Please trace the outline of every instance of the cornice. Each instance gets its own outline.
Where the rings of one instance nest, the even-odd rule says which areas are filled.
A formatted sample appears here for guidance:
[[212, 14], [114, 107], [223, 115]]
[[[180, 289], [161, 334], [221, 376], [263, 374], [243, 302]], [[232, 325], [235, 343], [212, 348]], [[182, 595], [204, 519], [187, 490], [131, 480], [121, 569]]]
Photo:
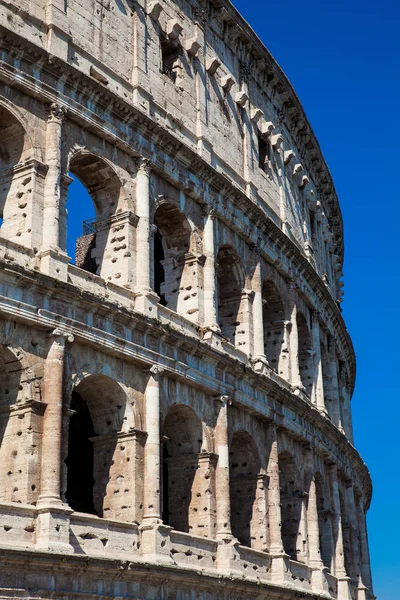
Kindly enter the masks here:
[[[47, 64], [48, 69], [57, 77], [62, 77], [65, 83], [70, 77], [77, 86], [81, 85], [91, 102], [97, 104], [109, 114], [115, 115], [117, 121], [141, 131], [146, 139], [157, 139], [164, 151], [173, 153], [180, 166], [193, 172], [204, 186], [196, 190], [188, 184], [183, 189], [198, 200], [204, 202], [203, 198], [208, 188], [222, 191], [225, 197], [241, 211], [252, 219], [254, 227], [259, 228], [264, 235], [269, 235], [290, 260], [320, 300], [323, 307], [328, 312], [345, 352], [344, 358], [349, 369], [352, 392], [354, 388], [356, 368], [354, 349], [342, 316], [338, 307], [324, 283], [296, 245], [282, 231], [244, 192], [238, 188], [225, 176], [219, 173], [194, 151], [136, 107], [118, 97], [117, 95], [75, 68], [52, 56], [51, 64]], [[147, 150], [134, 146], [134, 140], [126, 134], [117, 133], [105, 127], [104, 119], [66, 96], [61, 95], [54, 89], [42, 83], [39, 87], [36, 80], [4, 62], [0, 60], [0, 79], [45, 103], [62, 102], [67, 109], [68, 118], [92, 128], [111, 142], [121, 147], [125, 152], [136, 157]], [[48, 56], [46, 51], [25, 40], [7, 29], [0, 27], [0, 37], [12, 47], [27, 51], [27, 60], [45, 62]], [[166, 176], [162, 164], [153, 163], [153, 167], [161, 175]], [[247, 236], [250, 243], [257, 243], [257, 239]], [[146, 158], [153, 159], [150, 153]]]

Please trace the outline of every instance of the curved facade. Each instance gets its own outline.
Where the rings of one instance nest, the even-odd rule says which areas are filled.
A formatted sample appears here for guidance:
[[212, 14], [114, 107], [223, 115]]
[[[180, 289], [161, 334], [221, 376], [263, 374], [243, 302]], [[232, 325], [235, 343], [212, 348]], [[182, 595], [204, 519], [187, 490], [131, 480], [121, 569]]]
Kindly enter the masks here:
[[[13, 0], [0, 6], [0, 218], [0, 545], [1, 551], [0, 598], [123, 598], [193, 600], [256, 598], [260, 600], [323, 597], [341, 600], [372, 600], [373, 596], [365, 516], [371, 500], [370, 474], [353, 445], [350, 402], [355, 378], [355, 354], [341, 314], [343, 246], [341, 213], [330, 174], [299, 101], [278, 65], [228, 0], [89, 0]], [[68, 189], [74, 179], [81, 180], [93, 202], [96, 219], [85, 223], [73, 258], [67, 255]]]

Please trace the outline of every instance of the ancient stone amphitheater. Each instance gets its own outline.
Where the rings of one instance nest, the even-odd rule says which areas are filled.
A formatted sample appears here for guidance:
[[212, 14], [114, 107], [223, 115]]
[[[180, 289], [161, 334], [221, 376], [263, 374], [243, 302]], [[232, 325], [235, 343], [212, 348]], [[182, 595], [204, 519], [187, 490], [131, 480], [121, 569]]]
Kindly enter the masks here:
[[[229, 0], [4, 0], [0, 1], [0, 217], [0, 598], [58, 599], [217, 600], [316, 598], [367, 600], [373, 597], [365, 516], [372, 496], [369, 472], [353, 445], [350, 402], [355, 378], [354, 351], [341, 314], [343, 247], [342, 217], [331, 177], [298, 98], [281, 69]], [[73, 258], [67, 256], [68, 188], [75, 177], [83, 183], [93, 202], [97, 219], [85, 225]]]

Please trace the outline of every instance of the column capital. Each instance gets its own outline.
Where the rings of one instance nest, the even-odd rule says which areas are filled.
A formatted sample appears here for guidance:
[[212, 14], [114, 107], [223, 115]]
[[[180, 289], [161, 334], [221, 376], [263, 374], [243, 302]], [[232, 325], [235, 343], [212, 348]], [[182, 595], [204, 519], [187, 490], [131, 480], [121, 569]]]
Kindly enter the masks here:
[[50, 104], [49, 108], [49, 112], [48, 121], [51, 122], [56, 122], [60, 124], [62, 123], [65, 118], [66, 114], [66, 108], [60, 104], [55, 102], [55, 103]]
[[150, 372], [153, 377], [153, 378], [157, 379], [161, 377], [164, 374], [165, 370], [162, 366], [158, 364], [153, 364], [149, 369], [145, 369], [149, 372]]
[[213, 220], [215, 220], [217, 215], [216, 216], [216, 211], [215, 206], [207, 204], [202, 204], [201, 207], [201, 212], [203, 217], [209, 217]]
[[230, 406], [233, 404], [231, 396], [230, 396], [226, 394], [223, 394], [216, 397], [216, 399], [222, 404], [224, 404], [228, 406]]
[[139, 157], [135, 159], [135, 160], [137, 171], [138, 172], [142, 173], [148, 176], [151, 174], [152, 167], [152, 163], [150, 159], [143, 157]]
[[313, 323], [317, 323], [319, 324], [320, 317], [321, 313], [317, 310], [316, 309], [312, 309], [311, 311], [311, 315], [312, 321]]
[[73, 343], [75, 339], [73, 334], [70, 332], [63, 330], [60, 328], [55, 328], [54, 330], [47, 334], [47, 338], [52, 338], [58, 340], [62, 343]]

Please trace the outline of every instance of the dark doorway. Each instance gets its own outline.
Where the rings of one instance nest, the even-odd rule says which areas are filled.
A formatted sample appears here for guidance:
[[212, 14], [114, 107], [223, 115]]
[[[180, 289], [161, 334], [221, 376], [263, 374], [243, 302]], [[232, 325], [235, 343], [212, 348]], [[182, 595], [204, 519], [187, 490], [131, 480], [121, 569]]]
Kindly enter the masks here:
[[66, 498], [69, 505], [74, 511], [82, 512], [92, 514], [97, 514], [95, 509], [93, 499], [94, 473], [94, 462], [93, 445], [90, 439], [96, 435], [88, 407], [85, 401], [75, 392], [72, 393], [71, 409], [76, 413], [70, 418], [68, 449], [68, 455], [65, 462], [68, 468]]

